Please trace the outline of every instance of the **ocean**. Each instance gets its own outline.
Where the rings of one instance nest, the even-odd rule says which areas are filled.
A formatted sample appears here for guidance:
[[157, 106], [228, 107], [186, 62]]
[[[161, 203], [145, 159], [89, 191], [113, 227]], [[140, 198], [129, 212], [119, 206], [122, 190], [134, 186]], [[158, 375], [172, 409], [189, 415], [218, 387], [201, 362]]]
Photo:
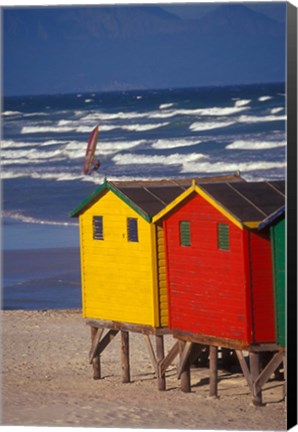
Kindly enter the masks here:
[[[247, 181], [284, 179], [286, 167], [286, 100], [284, 83], [238, 86], [113, 92], [84, 94], [7, 97], [3, 101], [1, 153], [2, 203], [2, 309], [15, 309], [81, 308], [79, 241], [78, 220], [69, 218], [68, 213], [105, 180], [134, 180], [217, 175], [239, 172]], [[95, 157], [101, 160], [100, 170], [90, 176], [83, 175], [83, 162], [87, 143], [92, 130], [99, 124], [99, 138]]]

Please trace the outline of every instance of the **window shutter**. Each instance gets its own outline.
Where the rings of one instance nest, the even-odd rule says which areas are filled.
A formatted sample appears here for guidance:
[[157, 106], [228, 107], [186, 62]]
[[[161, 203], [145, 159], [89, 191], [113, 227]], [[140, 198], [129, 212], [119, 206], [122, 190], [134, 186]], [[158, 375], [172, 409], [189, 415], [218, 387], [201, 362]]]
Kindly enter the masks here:
[[181, 246], [191, 246], [190, 226], [190, 221], [181, 221], [180, 224], [180, 242]]
[[137, 219], [135, 218], [127, 218], [127, 233], [128, 241], [133, 242], [138, 242], [138, 226]]
[[103, 234], [103, 217], [101, 216], [94, 216], [93, 219], [93, 239], [96, 240], [102, 240], [104, 239]]
[[218, 224], [218, 248], [221, 250], [229, 250], [230, 248], [229, 229], [229, 228], [228, 224]]

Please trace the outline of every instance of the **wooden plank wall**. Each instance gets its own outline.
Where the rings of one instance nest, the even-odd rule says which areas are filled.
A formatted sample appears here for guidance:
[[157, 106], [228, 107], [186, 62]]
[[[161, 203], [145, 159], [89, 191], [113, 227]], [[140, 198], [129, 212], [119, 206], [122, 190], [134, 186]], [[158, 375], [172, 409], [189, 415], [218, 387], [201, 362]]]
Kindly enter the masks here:
[[161, 224], [156, 224], [157, 250], [158, 272], [158, 281], [159, 303], [160, 325], [163, 327], [168, 325], [168, 298], [167, 291], [166, 268], [166, 261], [164, 239], [164, 233], [163, 228]]
[[[81, 235], [81, 246], [83, 293], [83, 316], [89, 318], [127, 322], [154, 326], [158, 324], [158, 316], [155, 311], [156, 281], [152, 266], [156, 266], [152, 242], [151, 225], [137, 214], [112, 192], [108, 191], [104, 196], [80, 217]], [[129, 242], [127, 238], [127, 217], [138, 218], [138, 226], [139, 242]], [[92, 222], [93, 216], [103, 216], [103, 240], [93, 240]]]
[[274, 305], [274, 299], [272, 262], [271, 245], [269, 233], [259, 233], [251, 231], [249, 234], [249, 247], [251, 275], [252, 301], [253, 327], [254, 343], [264, 343], [275, 342], [275, 328]]

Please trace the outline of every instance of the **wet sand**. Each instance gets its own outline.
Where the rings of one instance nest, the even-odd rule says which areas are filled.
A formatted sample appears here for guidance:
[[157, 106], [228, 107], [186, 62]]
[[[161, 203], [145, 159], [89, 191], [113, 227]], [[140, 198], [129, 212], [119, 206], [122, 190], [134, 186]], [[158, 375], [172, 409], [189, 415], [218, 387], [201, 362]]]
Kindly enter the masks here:
[[[191, 379], [192, 389], [191, 393], [183, 393], [180, 389], [180, 383], [177, 377], [175, 364], [170, 366], [167, 373], [167, 390], [161, 393], [157, 388], [157, 382], [142, 335], [130, 334], [131, 376], [132, 383], [121, 384], [120, 337], [116, 337], [101, 356], [103, 380], [92, 380], [92, 368], [87, 360], [90, 347], [90, 329], [83, 320], [80, 310], [18, 311], [1, 311], [2, 323], [2, 425], [73, 426], [188, 429], [265, 430], [285, 430], [285, 404], [282, 398], [283, 382], [272, 379], [266, 385], [263, 393], [264, 407], [253, 406], [248, 388], [244, 378], [240, 373], [231, 374], [223, 370], [219, 369], [219, 399], [209, 398], [209, 368], [192, 368]], [[173, 343], [172, 336], [166, 336], [166, 352]]]

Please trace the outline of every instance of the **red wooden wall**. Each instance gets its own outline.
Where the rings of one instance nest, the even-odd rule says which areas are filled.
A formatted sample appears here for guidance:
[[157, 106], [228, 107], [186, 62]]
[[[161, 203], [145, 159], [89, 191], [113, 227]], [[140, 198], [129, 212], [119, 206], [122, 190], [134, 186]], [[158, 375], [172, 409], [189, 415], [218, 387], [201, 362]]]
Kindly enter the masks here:
[[[262, 279], [260, 266], [253, 279], [253, 300], [251, 293], [250, 275], [252, 267], [257, 269], [258, 259], [254, 260], [254, 266], [250, 266], [248, 247], [248, 233], [238, 227], [196, 193], [177, 208], [164, 219], [164, 226], [167, 261], [168, 295], [169, 309], [169, 327], [173, 329], [198, 334], [243, 341], [251, 344], [253, 335], [262, 338], [267, 336], [264, 325], [263, 331], [254, 331], [252, 317], [256, 327], [262, 322], [262, 315], [258, 313], [255, 317], [252, 310], [252, 299], [258, 308], [267, 297], [260, 294], [258, 287]], [[218, 223], [225, 223], [229, 225], [230, 241], [230, 250], [218, 250], [217, 227]], [[191, 224], [191, 247], [180, 246], [179, 224], [181, 220], [189, 220]], [[258, 235], [251, 236], [251, 250], [258, 249]], [[260, 242], [264, 247], [264, 253], [267, 254], [267, 246]], [[270, 289], [268, 279], [267, 294]], [[271, 309], [271, 303], [267, 309]]]
[[250, 256], [252, 296], [252, 314], [254, 337], [255, 342], [275, 342], [275, 324], [273, 279], [271, 246], [269, 233], [259, 233], [249, 232], [248, 239], [248, 251]]

